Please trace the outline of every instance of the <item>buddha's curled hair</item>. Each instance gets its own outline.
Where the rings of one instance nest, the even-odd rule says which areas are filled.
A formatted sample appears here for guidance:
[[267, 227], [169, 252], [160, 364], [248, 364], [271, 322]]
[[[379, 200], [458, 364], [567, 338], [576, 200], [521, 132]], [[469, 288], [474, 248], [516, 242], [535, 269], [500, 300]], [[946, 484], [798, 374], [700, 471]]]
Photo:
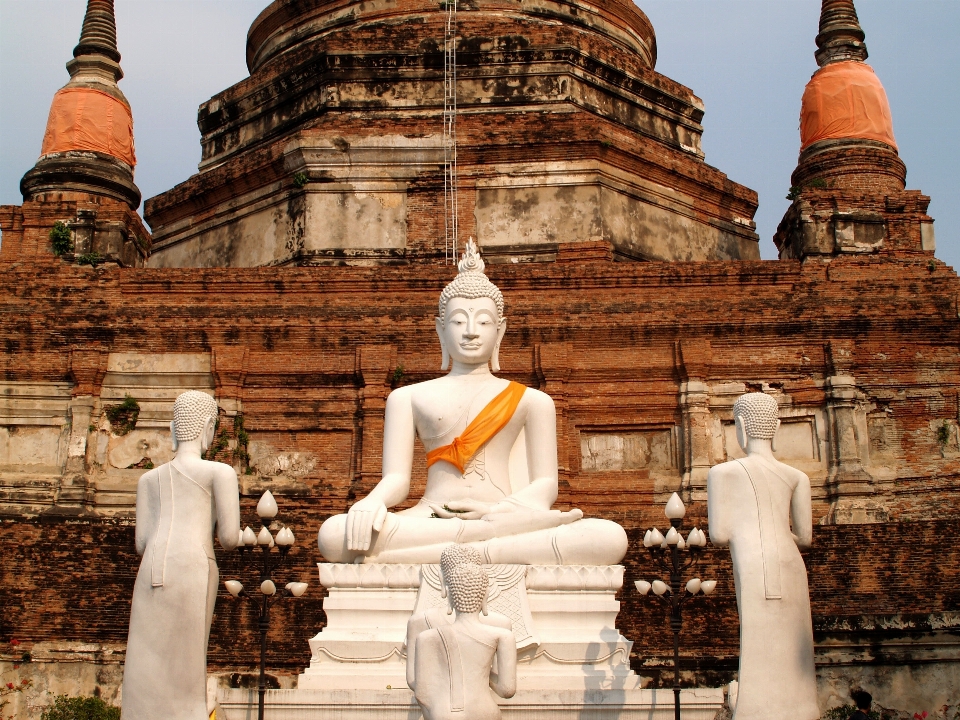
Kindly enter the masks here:
[[218, 414], [218, 407], [214, 398], [204, 392], [191, 390], [180, 394], [176, 399], [174, 405], [174, 431], [177, 442], [185, 442], [197, 439], [200, 435], [207, 420], [211, 417], [216, 418]]
[[734, 417], [740, 417], [748, 437], [759, 439], [772, 439], [776, 433], [779, 416], [778, 404], [775, 398], [764, 393], [755, 392], [742, 395], [736, 401], [734, 405]]
[[475, 613], [481, 610], [486, 597], [489, 583], [488, 577], [484, 569], [478, 565], [470, 564], [462, 564], [454, 569], [448, 580], [449, 587], [454, 609], [459, 613]]
[[502, 292], [484, 274], [485, 265], [474, 242], [471, 238], [467, 243], [466, 249], [458, 265], [458, 275], [442, 291], [439, 302], [439, 317], [441, 322], [445, 322], [445, 310], [448, 300], [457, 297], [468, 299], [490, 298], [496, 305], [499, 317], [503, 318], [504, 308], [504, 302]]
[[444, 577], [449, 577], [457, 567], [463, 564], [482, 565], [483, 559], [479, 551], [470, 546], [461, 544], [451, 544], [444, 549], [441, 554], [440, 563], [441, 571]]

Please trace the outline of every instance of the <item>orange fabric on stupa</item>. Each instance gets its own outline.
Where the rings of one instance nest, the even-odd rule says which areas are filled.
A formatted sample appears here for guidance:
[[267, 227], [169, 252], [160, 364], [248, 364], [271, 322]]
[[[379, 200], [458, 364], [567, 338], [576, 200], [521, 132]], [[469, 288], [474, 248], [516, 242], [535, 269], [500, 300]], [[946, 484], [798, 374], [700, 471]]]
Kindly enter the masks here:
[[897, 148], [894, 137], [892, 118], [888, 100], [882, 84], [870, 66], [856, 61], [850, 61], [828, 64], [813, 75], [803, 94], [800, 122], [801, 150], [819, 141], [827, 139], [865, 139], [879, 141]]
[[427, 468], [442, 460], [447, 461], [459, 469], [462, 474], [467, 463], [487, 441], [497, 434], [511, 419], [526, 389], [524, 385], [511, 381], [507, 388], [490, 401], [467, 426], [462, 434], [453, 440], [450, 444], [434, 449], [427, 454]]
[[41, 155], [75, 150], [100, 152], [114, 157], [133, 167], [136, 163], [131, 109], [126, 104], [106, 93], [87, 87], [67, 87], [57, 91], [52, 103], [42, 146]]

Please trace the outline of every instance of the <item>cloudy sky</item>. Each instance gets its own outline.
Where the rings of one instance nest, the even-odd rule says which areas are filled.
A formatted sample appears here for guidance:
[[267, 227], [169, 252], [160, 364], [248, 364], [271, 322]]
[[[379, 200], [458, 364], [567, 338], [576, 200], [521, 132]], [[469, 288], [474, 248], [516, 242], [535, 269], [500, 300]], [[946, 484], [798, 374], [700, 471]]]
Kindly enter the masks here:
[[[821, 0], [639, 0], [656, 29], [659, 49], [658, 71], [692, 88], [706, 103], [704, 146], [707, 162], [759, 193], [758, 230], [763, 258], [777, 257], [771, 238], [788, 204], [785, 197], [798, 152], [798, 115], [803, 87], [816, 68], [813, 54]], [[196, 113], [199, 103], [247, 76], [244, 53], [246, 30], [269, 0], [116, 0], [119, 43], [125, 75], [120, 85], [133, 106], [138, 159], [136, 182], [147, 199], [195, 174], [200, 152]], [[908, 168], [907, 186], [933, 197], [929, 212], [936, 220], [937, 256], [957, 269], [960, 265], [960, 47], [960, 0], [856, 0], [870, 55], [869, 61], [884, 84], [890, 100], [900, 152]], [[38, 157], [51, 97], [69, 79], [64, 67], [78, 38], [86, 0], [0, 0], [0, 204], [20, 204], [19, 180]]]

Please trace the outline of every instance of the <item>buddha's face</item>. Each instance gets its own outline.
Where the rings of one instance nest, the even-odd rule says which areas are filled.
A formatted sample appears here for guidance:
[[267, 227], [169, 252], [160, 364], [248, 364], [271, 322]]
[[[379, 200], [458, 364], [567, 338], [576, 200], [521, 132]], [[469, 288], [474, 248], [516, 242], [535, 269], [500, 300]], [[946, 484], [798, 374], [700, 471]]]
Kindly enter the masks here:
[[452, 360], [469, 365], [476, 365], [488, 362], [494, 354], [505, 329], [505, 320], [498, 317], [497, 306], [491, 298], [468, 299], [456, 297], [447, 301], [444, 322], [437, 328], [444, 348]]

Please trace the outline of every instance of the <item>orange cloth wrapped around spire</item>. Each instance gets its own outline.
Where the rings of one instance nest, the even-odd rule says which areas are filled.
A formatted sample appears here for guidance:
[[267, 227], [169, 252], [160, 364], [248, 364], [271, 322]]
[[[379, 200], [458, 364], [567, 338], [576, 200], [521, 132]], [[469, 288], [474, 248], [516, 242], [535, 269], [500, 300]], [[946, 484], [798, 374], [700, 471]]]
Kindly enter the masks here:
[[67, 86], [58, 91], [53, 99], [40, 155], [71, 151], [95, 151], [115, 157], [133, 168], [136, 163], [131, 109], [120, 100], [104, 92], [92, 88]]
[[427, 468], [439, 461], [444, 460], [455, 466], [463, 474], [466, 465], [484, 444], [498, 433], [511, 419], [526, 389], [524, 385], [511, 381], [507, 388], [490, 401], [469, 424], [461, 435], [453, 440], [450, 444], [434, 449], [427, 454]]
[[800, 122], [801, 150], [819, 141], [829, 139], [863, 139], [880, 141], [897, 149], [889, 103], [883, 86], [871, 67], [861, 62], [849, 61], [828, 64], [813, 75], [803, 94]]

